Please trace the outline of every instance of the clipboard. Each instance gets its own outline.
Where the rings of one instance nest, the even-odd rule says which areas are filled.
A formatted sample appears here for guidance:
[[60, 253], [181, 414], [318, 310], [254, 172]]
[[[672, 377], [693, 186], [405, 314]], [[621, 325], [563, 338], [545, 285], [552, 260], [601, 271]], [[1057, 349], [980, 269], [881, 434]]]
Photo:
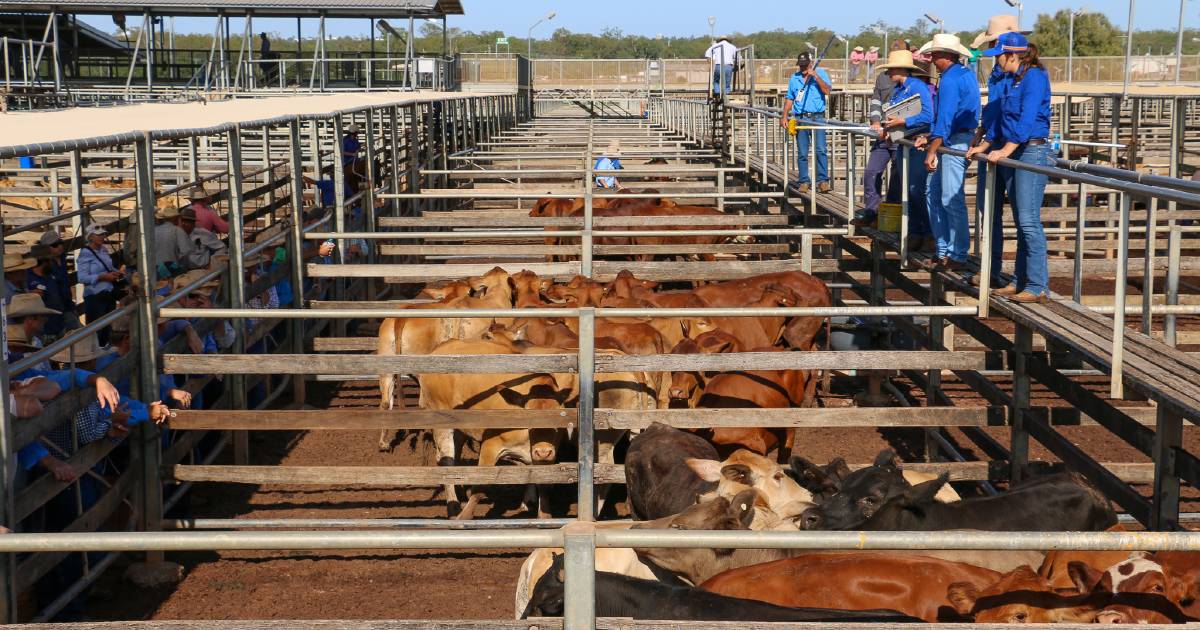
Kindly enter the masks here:
[[[896, 103], [886, 106], [882, 109], [883, 119], [894, 118], [901, 118], [905, 119], [920, 114], [923, 109], [920, 96], [919, 94], [915, 94]], [[889, 132], [889, 140], [895, 141], [905, 138], [905, 128], [897, 128]]]

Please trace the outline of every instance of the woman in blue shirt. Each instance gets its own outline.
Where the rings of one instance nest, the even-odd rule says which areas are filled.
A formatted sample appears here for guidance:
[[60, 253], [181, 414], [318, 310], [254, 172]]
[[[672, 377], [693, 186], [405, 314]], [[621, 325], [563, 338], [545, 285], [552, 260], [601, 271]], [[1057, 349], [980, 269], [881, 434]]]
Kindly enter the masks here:
[[[1007, 158], [1034, 166], [1051, 166], [1054, 159], [1048, 140], [1051, 114], [1051, 89], [1048, 74], [1040, 63], [1036, 46], [1020, 33], [1004, 33], [985, 55], [997, 57], [997, 63], [1009, 76], [1010, 83], [999, 107], [999, 114], [985, 133], [984, 141], [969, 151], [968, 158], [987, 152], [987, 160], [994, 165]], [[1005, 169], [1004, 184], [1017, 226], [1018, 243], [1015, 270], [1015, 283], [996, 289], [995, 294], [1020, 302], [1048, 302], [1049, 287], [1046, 241], [1040, 215], [1047, 179], [1046, 175], [1020, 169]]]
[[[895, 85], [888, 106], [894, 105], [914, 96], [919, 96], [922, 111], [908, 118], [890, 117], [883, 122], [883, 127], [889, 131], [902, 131], [905, 137], [911, 137], [928, 132], [933, 119], [933, 101], [928, 84], [913, 74], [923, 72], [914, 62], [911, 50], [897, 50], [889, 53], [888, 62], [879, 68], [886, 70]], [[909, 218], [908, 235], [908, 250], [933, 252], [936, 244], [932, 231], [925, 199], [927, 177], [923, 160], [918, 156], [918, 152], [909, 147], [900, 147], [907, 153], [908, 181], [907, 213]]]

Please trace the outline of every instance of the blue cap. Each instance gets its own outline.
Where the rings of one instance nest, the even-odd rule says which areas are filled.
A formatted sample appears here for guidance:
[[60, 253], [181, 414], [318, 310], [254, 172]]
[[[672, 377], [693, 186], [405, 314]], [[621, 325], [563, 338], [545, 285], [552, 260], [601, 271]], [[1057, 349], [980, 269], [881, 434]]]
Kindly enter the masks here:
[[982, 52], [982, 56], [993, 57], [1006, 53], [1020, 53], [1028, 51], [1029, 47], [1029, 40], [1025, 35], [1018, 32], [1006, 32], [999, 36], [994, 47]]

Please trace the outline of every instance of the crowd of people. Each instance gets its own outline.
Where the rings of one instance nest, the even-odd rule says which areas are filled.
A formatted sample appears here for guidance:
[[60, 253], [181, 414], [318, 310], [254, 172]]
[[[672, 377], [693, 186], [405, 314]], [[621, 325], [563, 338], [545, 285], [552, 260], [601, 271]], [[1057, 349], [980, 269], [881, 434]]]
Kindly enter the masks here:
[[[81, 239], [65, 238], [57, 227], [46, 230], [28, 250], [4, 252], [5, 360], [11, 367], [68, 335], [79, 337], [68, 346], [10, 376], [9, 410], [19, 431], [22, 422], [42, 421], [46, 429], [36, 440], [20, 446], [14, 489], [16, 495], [47, 474], [62, 485], [62, 490], [17, 525], [20, 531], [62, 531], [95, 505], [128, 464], [130, 455], [124, 439], [139, 422], [164, 423], [172, 409], [207, 408], [224, 396], [226, 385], [221, 375], [158, 375], [159, 391], [133, 395], [137, 360], [121, 361], [137, 349], [135, 316], [126, 314], [83, 336], [77, 330], [133, 303], [142, 292], [143, 276], [137, 268], [137, 213], [133, 213], [124, 234], [111, 234], [104, 224], [85, 222]], [[144, 292], [160, 302], [176, 294], [176, 307], [206, 309], [222, 304], [223, 286], [212, 272], [227, 268], [229, 223], [216, 208], [221, 198], [198, 185], [185, 194], [186, 204], [169, 195], [159, 198], [151, 231], [157, 285]], [[270, 221], [264, 217], [246, 223], [247, 248], [270, 241], [259, 253], [246, 259], [247, 308], [270, 309], [290, 306], [296, 289], [290, 285], [288, 250], [283, 244], [287, 218]], [[159, 351], [204, 354], [232, 351], [238, 340], [228, 320], [158, 318], [156, 346]], [[85, 555], [72, 553], [36, 583], [37, 605], [48, 606], [83, 575]], [[314, 200], [302, 215], [306, 227], [326, 219], [333, 202], [332, 189], [306, 178]], [[272, 320], [247, 320], [247, 352], [267, 353], [281, 342], [286, 326], [255, 335], [255, 327]], [[67, 411], [62, 422], [51, 425], [44, 413], [63, 414], [54, 402], [70, 389], [94, 389], [80, 408]], [[304, 241], [303, 261], [332, 264], [336, 243]], [[94, 466], [73, 456], [90, 444], [105, 440], [113, 444]], [[58, 619], [85, 618], [86, 589], [62, 609]], [[318, 300], [330, 287], [312, 280], [299, 290]], [[251, 406], [266, 399], [269, 381], [248, 391]], [[367, 254], [366, 241], [347, 243], [349, 259]], [[361, 208], [348, 205], [348, 225], [353, 229], [364, 215]], [[164, 447], [177, 437], [166, 427], [162, 432]], [[216, 439], [201, 442], [196, 452], [211, 449]], [[267, 276], [274, 282], [257, 282]]]

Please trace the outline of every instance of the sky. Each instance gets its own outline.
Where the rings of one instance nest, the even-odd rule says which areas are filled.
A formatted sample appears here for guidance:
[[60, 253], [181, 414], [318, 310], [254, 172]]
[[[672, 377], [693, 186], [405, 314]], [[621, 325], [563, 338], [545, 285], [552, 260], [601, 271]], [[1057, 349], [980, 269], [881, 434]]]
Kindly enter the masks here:
[[[839, 3], [808, 0], [617, 0], [462, 0], [466, 15], [450, 17], [451, 26], [473, 31], [502, 30], [508, 35], [525, 37], [531, 25], [552, 10], [557, 12], [556, 18], [538, 27], [534, 36], [546, 37], [556, 28], [565, 27], [572, 31], [598, 33], [606, 27], [617, 27], [629, 34], [676, 36], [700, 35], [709, 32], [708, 16], [716, 17], [716, 32], [750, 32], [775, 29], [804, 30], [815, 25], [841, 32], [857, 32], [861, 26], [881, 19], [890, 24], [908, 27], [927, 9], [945, 21], [946, 31], [982, 30], [989, 15], [1017, 11], [1008, 7], [1003, 0], [929, 0], [919, 3], [890, 0], [845, 0]], [[1128, 19], [1129, 0], [1025, 0], [1024, 25], [1032, 25], [1038, 13], [1051, 13], [1064, 8], [1084, 6], [1107, 15], [1114, 24], [1123, 29]], [[1180, 0], [1137, 0], [1134, 22], [1136, 29], [1177, 29]], [[330, 20], [326, 28], [330, 36], [365, 34], [369, 27], [366, 20]], [[255, 29], [291, 34], [295, 32], [294, 19], [255, 19]], [[177, 32], [212, 32], [213, 18], [177, 18]], [[1186, 0], [1185, 27], [1200, 28], [1200, 0]], [[105, 16], [92, 16], [86, 21], [111, 32], [112, 22]], [[306, 37], [316, 32], [315, 19], [303, 26]], [[240, 33], [239, 25], [230, 29]]]

